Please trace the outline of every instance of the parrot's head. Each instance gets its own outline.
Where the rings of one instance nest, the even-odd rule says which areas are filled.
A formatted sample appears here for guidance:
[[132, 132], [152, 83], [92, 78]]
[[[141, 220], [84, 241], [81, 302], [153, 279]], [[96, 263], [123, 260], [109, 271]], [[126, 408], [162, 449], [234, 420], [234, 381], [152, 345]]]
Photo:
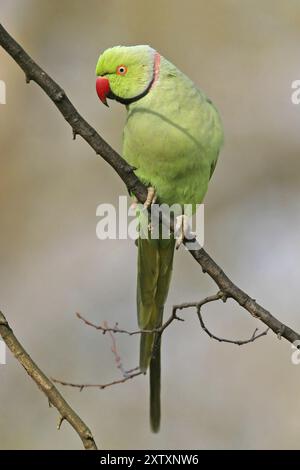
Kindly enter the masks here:
[[147, 94], [158, 77], [160, 59], [160, 55], [153, 49], [149, 46], [143, 45], [126, 47], [124, 46], [118, 46], [105, 50], [100, 56], [96, 68], [96, 88], [98, 96], [103, 103], [107, 106], [107, 98], [116, 100], [126, 105], [138, 100]]

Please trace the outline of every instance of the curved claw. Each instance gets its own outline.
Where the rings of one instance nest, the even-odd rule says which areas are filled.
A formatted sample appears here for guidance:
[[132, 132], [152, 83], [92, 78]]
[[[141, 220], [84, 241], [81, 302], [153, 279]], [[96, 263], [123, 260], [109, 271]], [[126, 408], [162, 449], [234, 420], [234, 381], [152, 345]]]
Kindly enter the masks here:
[[147, 192], [148, 192], [146, 200], [144, 204], [144, 208], [148, 209], [152, 204], [154, 204], [157, 198], [157, 197], [156, 193], [155, 188], [150, 186], [150, 187], [147, 188]]
[[176, 217], [175, 235], [176, 239], [176, 243], [175, 246], [177, 250], [181, 245], [185, 239], [190, 239], [196, 238], [196, 233], [192, 232], [190, 228], [189, 219], [190, 218], [186, 215], [181, 215]]

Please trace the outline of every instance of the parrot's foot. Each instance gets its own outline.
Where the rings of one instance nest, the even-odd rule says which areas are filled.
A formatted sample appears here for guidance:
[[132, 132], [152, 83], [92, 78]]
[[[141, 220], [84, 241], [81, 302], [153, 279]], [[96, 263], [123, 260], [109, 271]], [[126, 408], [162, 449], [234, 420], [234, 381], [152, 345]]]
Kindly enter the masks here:
[[148, 209], [152, 204], [154, 204], [157, 198], [155, 188], [153, 187], [148, 187], [147, 190], [148, 192], [146, 200], [144, 204], [144, 208]]
[[186, 215], [181, 215], [176, 217], [175, 233], [176, 241], [176, 242], [175, 246], [177, 250], [186, 238], [187, 239], [190, 240], [195, 238], [196, 234], [190, 230], [189, 217]]

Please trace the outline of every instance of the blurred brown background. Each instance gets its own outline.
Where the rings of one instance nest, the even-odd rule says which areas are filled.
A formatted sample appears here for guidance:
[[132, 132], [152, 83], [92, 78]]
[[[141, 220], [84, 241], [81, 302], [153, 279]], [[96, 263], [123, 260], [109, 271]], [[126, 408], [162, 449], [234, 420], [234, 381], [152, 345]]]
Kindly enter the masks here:
[[[226, 142], [206, 199], [206, 248], [234, 280], [283, 321], [299, 331], [300, 227], [300, 154], [299, 137], [300, 107], [291, 103], [291, 81], [300, 78], [299, 46], [300, 42], [300, 5], [298, 0], [185, 0], [88, 0], [84, 2], [67, 0], [0, 0], [1, 22], [45, 69], [62, 85], [77, 108], [116, 149], [120, 150], [125, 110], [115, 102], [108, 111], [95, 95], [94, 70], [99, 53], [109, 46], [120, 44], [150, 44], [173, 62], [206, 91], [220, 109], [225, 127]], [[119, 377], [110, 348], [109, 339], [81, 324], [73, 314], [78, 311], [95, 321], [118, 322], [129, 329], [136, 327], [135, 297], [136, 249], [132, 241], [98, 241], [95, 235], [97, 205], [101, 202], [115, 203], [126, 191], [118, 176], [79, 138], [73, 143], [70, 129], [49, 100], [35, 84], [26, 85], [23, 74], [4, 51], [0, 49], [0, 78], [7, 83], [7, 105], [0, 105], [0, 305], [19, 338], [45, 372], [52, 376], [80, 382], [106, 382]], [[63, 393], [91, 428], [98, 443], [105, 448], [300, 448], [300, 366], [291, 365], [291, 344], [272, 335], [243, 347], [213, 342], [201, 330], [192, 311], [186, 312], [187, 322], [172, 326], [165, 335], [163, 347], [163, 420], [159, 435], [150, 434], [148, 423], [148, 379], [143, 378], [103, 391], [62, 389]], [[66, 422], [59, 433], [56, 429], [57, 414], [14, 359], [8, 354], [8, 364], [0, 367], [0, 449], [23, 448], [81, 448], [78, 437]], [[174, 303], [201, 298], [217, 290], [184, 250], [176, 254], [175, 271], [166, 313]], [[216, 334], [233, 338], [250, 336], [255, 327], [264, 327], [231, 302], [226, 305], [212, 305], [207, 308], [207, 324]], [[118, 337], [118, 344], [125, 367], [134, 367], [138, 360], [138, 338]]]

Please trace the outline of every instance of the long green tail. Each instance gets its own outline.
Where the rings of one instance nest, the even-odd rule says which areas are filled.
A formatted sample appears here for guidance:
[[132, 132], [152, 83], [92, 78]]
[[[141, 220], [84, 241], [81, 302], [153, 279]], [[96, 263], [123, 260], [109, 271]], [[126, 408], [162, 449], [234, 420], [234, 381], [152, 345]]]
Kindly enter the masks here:
[[[163, 311], [169, 288], [172, 270], [175, 242], [173, 238], [164, 240], [162, 239], [156, 240], [139, 238], [138, 243], [138, 269], [137, 292], [137, 306], [139, 327], [142, 329], [152, 330], [161, 326], [163, 318]], [[145, 373], [150, 365], [150, 419], [151, 427], [153, 432], [158, 432], [160, 425], [160, 395], [161, 373], [161, 363], [160, 359], [161, 339], [157, 334], [151, 334], [145, 333], [141, 335], [140, 348], [140, 369]]]

